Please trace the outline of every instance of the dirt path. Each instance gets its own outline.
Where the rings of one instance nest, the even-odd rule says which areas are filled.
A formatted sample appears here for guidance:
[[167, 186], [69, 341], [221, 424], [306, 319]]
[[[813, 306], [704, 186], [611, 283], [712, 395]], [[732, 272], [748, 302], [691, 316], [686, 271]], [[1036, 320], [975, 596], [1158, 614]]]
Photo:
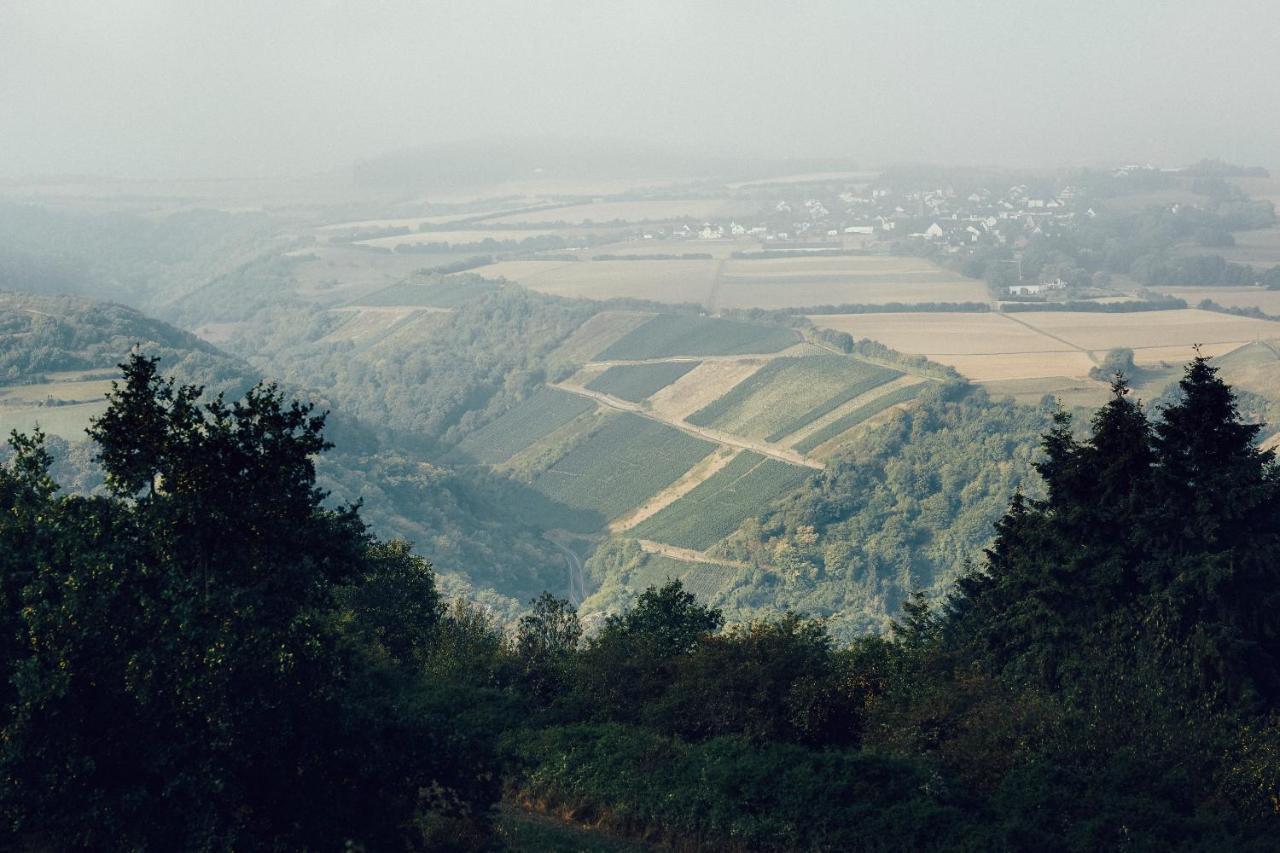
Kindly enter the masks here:
[[1095, 358], [1092, 352], [1065, 339], [1053, 334], [1015, 317], [1011, 313], [999, 312], [999, 315], [1028, 329], [1040, 335], [1051, 339], [1063, 344], [1073, 350], [1085, 353], [1095, 364], [1099, 363], [1097, 358]]
[[732, 448], [722, 448], [693, 467], [672, 484], [623, 517], [616, 519], [609, 524], [609, 530], [616, 533], [630, 529], [641, 523], [688, 493], [726, 466], [737, 456], [740, 451]]
[[824, 465], [797, 452], [714, 430], [694, 426], [682, 421], [676, 421], [660, 417], [636, 404], [582, 387], [561, 382], [549, 384], [553, 387], [592, 399], [610, 408], [638, 415], [680, 430], [686, 433], [715, 443], [752, 451], [777, 460], [823, 471]]
[[577, 607], [588, 597], [583, 570], [582, 562], [578, 555], [549, 534], [543, 536], [563, 553], [566, 559], [568, 571], [568, 599]]
[[713, 558], [700, 551], [670, 545], [651, 540], [640, 539], [636, 540], [643, 552], [664, 556], [686, 562], [730, 567], [743, 570], [758, 569], [774, 572], [778, 571], [777, 567], [742, 562], [724, 558]]

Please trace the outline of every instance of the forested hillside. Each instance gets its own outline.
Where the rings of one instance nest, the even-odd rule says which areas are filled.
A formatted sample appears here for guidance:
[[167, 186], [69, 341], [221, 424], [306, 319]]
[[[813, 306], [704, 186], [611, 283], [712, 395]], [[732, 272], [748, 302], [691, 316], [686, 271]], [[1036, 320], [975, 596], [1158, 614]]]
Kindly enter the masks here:
[[[379, 535], [406, 537], [434, 555], [443, 586], [484, 602], [508, 619], [515, 619], [523, 600], [545, 589], [563, 589], [566, 582], [563, 558], [540, 532], [511, 518], [502, 507], [511, 499], [509, 485], [476, 471], [468, 475], [430, 464], [334, 406], [330, 400], [284, 379], [285, 385], [330, 411], [329, 432], [341, 447], [318, 461], [318, 479], [333, 501], [360, 501], [365, 518]], [[48, 445], [62, 483], [82, 493], [100, 487], [103, 474], [84, 446], [85, 428], [105, 407], [104, 397], [120, 363], [135, 349], [159, 358], [166, 373], [204, 388], [206, 401], [220, 392], [236, 398], [270, 371], [264, 372], [190, 334], [124, 306], [72, 297], [49, 297], [16, 293], [0, 295], [0, 342], [0, 428], [27, 431], [34, 425], [66, 427]]]

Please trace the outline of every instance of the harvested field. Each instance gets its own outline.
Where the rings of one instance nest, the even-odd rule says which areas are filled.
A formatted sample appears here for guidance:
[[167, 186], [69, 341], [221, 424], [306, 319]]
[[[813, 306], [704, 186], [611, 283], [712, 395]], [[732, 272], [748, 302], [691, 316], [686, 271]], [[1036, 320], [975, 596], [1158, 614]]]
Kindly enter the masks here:
[[501, 277], [536, 291], [554, 295], [602, 300], [617, 298], [645, 299], [672, 304], [706, 304], [711, 294], [716, 276], [717, 260], [705, 260], [505, 261], [478, 268], [473, 272], [489, 278]]
[[1095, 361], [1086, 353], [1073, 349], [1056, 352], [1047, 352], [963, 355], [945, 355], [933, 354], [929, 356], [932, 360], [952, 367], [965, 377], [978, 382], [1032, 379], [1048, 377], [1086, 377], [1091, 369], [1096, 366]]
[[901, 352], [929, 356], [1051, 352], [1069, 349], [1071, 345], [1066, 345], [1002, 315], [993, 313], [886, 313], [880, 314], [813, 315], [809, 318], [819, 327], [847, 332], [855, 338], [871, 338]]
[[718, 219], [752, 215], [759, 212], [762, 203], [757, 201], [716, 198], [690, 199], [612, 201], [557, 207], [493, 217], [487, 221], [495, 224], [612, 223], [616, 221], [633, 222]]
[[989, 296], [984, 282], [963, 277], [922, 259], [878, 256], [839, 256], [835, 257], [804, 257], [727, 261], [721, 273], [716, 301], [721, 308], [776, 308], [826, 305], [943, 302], [987, 302]]
[[[1133, 348], [1135, 364], [1139, 366], [1154, 367], [1170, 365], [1181, 366], [1190, 361], [1195, 355], [1195, 348], [1191, 345], [1145, 347]], [[1204, 344], [1200, 346], [1200, 353], [1209, 357], [1220, 356], [1239, 348], [1243, 344], [1236, 342], [1215, 344]], [[1105, 356], [1106, 351], [1099, 351], [1094, 354], [1099, 359]]]
[[1067, 341], [1073, 345], [1086, 350], [1105, 350], [1116, 347], [1138, 348], [1251, 341], [1257, 338], [1280, 337], [1280, 323], [1192, 309], [1111, 314], [1087, 312], [1033, 312], [1017, 313], [1017, 318], [1040, 331]]

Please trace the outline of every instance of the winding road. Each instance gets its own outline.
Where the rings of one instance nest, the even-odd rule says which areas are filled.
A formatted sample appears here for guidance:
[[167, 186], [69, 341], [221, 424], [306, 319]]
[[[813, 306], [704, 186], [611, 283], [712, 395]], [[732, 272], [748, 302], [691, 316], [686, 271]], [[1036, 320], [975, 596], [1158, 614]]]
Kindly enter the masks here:
[[575, 552], [550, 536], [544, 537], [563, 553], [566, 559], [568, 571], [567, 581], [568, 585], [568, 599], [576, 606], [580, 605], [588, 596], [582, 562]]

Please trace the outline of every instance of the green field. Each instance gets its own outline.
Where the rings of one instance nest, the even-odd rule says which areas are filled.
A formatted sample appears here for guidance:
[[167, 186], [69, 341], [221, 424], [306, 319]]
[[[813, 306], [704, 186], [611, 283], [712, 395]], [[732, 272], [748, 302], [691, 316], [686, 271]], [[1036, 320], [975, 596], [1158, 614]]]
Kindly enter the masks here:
[[586, 385], [588, 389], [633, 402], [640, 402], [673, 382], [702, 363], [695, 361], [630, 365], [619, 365], [611, 367]]
[[70, 405], [11, 408], [0, 406], [0, 435], [7, 437], [12, 430], [30, 434], [37, 426], [46, 434], [58, 436], [70, 442], [87, 440], [85, 430], [89, 425], [91, 419], [101, 415], [107, 409], [107, 400], [101, 400]]
[[637, 360], [684, 356], [732, 355], [776, 352], [800, 342], [800, 333], [788, 328], [692, 315], [660, 314], [629, 333], [597, 355], [595, 360]]
[[807, 453], [890, 407], [915, 398], [928, 384], [923, 382], [894, 390], [877, 398], [839, 418], [795, 444], [793, 448], [803, 453]]
[[718, 472], [673, 503], [629, 531], [629, 535], [702, 551], [731, 534], [745, 519], [758, 515], [777, 497], [803, 482], [810, 472], [806, 469], [762, 456], [745, 450]]
[[403, 282], [391, 286], [358, 300], [357, 304], [370, 307], [395, 306], [454, 308], [500, 286], [492, 282], [469, 277], [465, 279], [447, 279], [425, 283]]
[[690, 424], [721, 429], [741, 435], [775, 441], [799, 429], [862, 394], [901, 375], [896, 371], [841, 356], [822, 355], [797, 358], [777, 358], [719, 398], [686, 418]]
[[533, 480], [534, 488], [553, 500], [570, 507], [595, 510], [610, 519], [620, 515], [669, 485], [714, 449], [715, 445], [644, 417], [624, 413], [610, 418], [601, 428]]
[[581, 396], [547, 387], [543, 387], [498, 418], [467, 436], [457, 447], [458, 452], [473, 460], [489, 464], [501, 463], [527, 447], [595, 407], [595, 403]]
[[628, 586], [637, 591], [642, 591], [650, 587], [660, 587], [670, 580], [680, 580], [686, 589], [704, 600], [712, 599], [729, 585], [735, 577], [742, 574], [743, 569], [717, 564], [689, 562], [657, 554], [648, 554], [642, 564], [631, 573], [627, 580]]

